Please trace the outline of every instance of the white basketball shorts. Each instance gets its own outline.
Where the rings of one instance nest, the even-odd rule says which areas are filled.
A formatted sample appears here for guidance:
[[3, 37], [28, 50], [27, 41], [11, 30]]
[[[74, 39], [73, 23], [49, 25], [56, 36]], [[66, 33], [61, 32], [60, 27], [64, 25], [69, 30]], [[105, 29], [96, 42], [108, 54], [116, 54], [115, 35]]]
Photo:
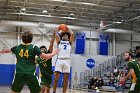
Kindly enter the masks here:
[[55, 72], [68, 73], [70, 73], [70, 69], [71, 61], [70, 59], [57, 59], [56, 61], [55, 68]]

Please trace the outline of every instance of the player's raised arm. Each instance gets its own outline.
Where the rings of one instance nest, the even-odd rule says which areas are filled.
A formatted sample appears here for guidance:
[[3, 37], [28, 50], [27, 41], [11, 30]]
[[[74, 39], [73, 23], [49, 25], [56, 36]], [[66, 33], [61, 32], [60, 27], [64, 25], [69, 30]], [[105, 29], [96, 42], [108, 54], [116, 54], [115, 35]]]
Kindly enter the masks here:
[[0, 54], [8, 53], [12, 52], [11, 49], [4, 49], [6, 50], [2, 50], [1, 49]]
[[69, 28], [68, 27], [68, 31], [70, 34], [70, 40], [69, 40], [71, 44], [72, 44], [72, 43], [74, 39], [74, 35], [73, 31]]
[[47, 60], [51, 58], [55, 55], [59, 53], [60, 50], [58, 49], [55, 50], [51, 52], [53, 53], [49, 53], [47, 54], [43, 53], [39, 56]]
[[56, 41], [58, 45], [60, 42], [60, 37], [63, 31], [61, 29], [60, 32], [57, 28], [55, 29], [56, 35]]
[[53, 47], [55, 39], [56, 31], [54, 29], [53, 36], [50, 42], [49, 51], [52, 52], [53, 51]]

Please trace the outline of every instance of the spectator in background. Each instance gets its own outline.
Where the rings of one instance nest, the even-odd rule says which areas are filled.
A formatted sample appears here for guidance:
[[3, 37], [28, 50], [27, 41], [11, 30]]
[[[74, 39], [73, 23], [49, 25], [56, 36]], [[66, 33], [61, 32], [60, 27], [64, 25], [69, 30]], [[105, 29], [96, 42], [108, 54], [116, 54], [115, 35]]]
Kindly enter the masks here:
[[115, 77], [114, 76], [112, 72], [111, 75], [109, 84], [110, 86], [114, 86]]
[[128, 72], [128, 67], [126, 65], [125, 72]]
[[136, 52], [136, 58], [140, 58], [140, 49], [137, 49]]
[[89, 82], [88, 89], [92, 89], [90, 88], [94, 87], [94, 84], [96, 80], [96, 76], [95, 78], [92, 77]]
[[118, 83], [116, 87], [117, 91], [124, 91], [126, 84], [126, 82], [121, 80], [121, 78], [125, 77], [125, 73], [124, 72], [120, 72], [122, 73], [119, 73], [117, 80], [118, 80]]
[[102, 78], [99, 78], [99, 87], [102, 87], [104, 84], [104, 82]]
[[121, 76], [121, 75], [120, 71], [117, 77], [117, 81], [119, 81]]
[[106, 72], [108, 73], [106, 75], [108, 79], [110, 76], [110, 72]]
[[140, 56], [138, 59], [138, 63], [140, 64]]
[[74, 77], [74, 87], [73, 85], [74, 88], [78, 87], [77, 84], [78, 79], [77, 74], [77, 72], [75, 72]]
[[114, 67], [113, 70], [114, 75], [117, 76], [117, 71], [118, 71], [116, 67]]
[[98, 89], [100, 85], [100, 82], [98, 77], [95, 81], [94, 85], [94, 89]]
[[[120, 82], [119, 83], [124, 90], [126, 82], [125, 81], [121, 81], [121, 80], [120, 78]], [[121, 78], [125, 78], [123, 77], [125, 77], [125, 73], [123, 73]]]
[[120, 71], [117, 71], [117, 78], [120, 73]]

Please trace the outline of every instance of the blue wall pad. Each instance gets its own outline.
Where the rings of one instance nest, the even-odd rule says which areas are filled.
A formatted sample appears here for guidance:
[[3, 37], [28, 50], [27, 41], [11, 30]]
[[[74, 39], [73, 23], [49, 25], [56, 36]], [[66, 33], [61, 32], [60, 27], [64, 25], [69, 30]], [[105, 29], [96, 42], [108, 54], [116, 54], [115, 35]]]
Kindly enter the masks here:
[[103, 55], [108, 55], [108, 42], [100, 42], [100, 53], [98, 54]]
[[0, 64], [0, 84], [3, 85], [11, 85], [13, 80], [15, 68], [15, 65], [13, 64]]
[[[11, 85], [14, 77], [15, 67], [15, 65], [13, 64], [0, 64], [0, 85]], [[62, 87], [63, 81], [62, 76], [63, 78], [63, 74], [61, 74], [60, 77], [58, 84], [58, 87]], [[69, 81], [71, 81], [71, 78], [72, 74], [70, 73], [69, 77]], [[38, 75], [39, 70], [38, 66], [36, 71], [37, 73]], [[54, 80], [54, 75], [52, 75], [52, 80]], [[54, 70], [54, 68], [56, 67], [52, 66], [53, 72]], [[72, 68], [71, 69], [72, 71]], [[52, 82], [53, 84], [53, 81]]]
[[85, 48], [85, 39], [86, 41], [85, 37], [85, 33], [76, 33], [76, 44], [75, 53], [78, 54], [84, 54]]
[[107, 35], [100, 35], [99, 42], [99, 54], [102, 55], [108, 55], [108, 47], [109, 43], [108, 42], [109, 36]]
[[84, 54], [85, 46], [85, 39], [76, 39], [76, 44], [75, 53], [78, 54]]

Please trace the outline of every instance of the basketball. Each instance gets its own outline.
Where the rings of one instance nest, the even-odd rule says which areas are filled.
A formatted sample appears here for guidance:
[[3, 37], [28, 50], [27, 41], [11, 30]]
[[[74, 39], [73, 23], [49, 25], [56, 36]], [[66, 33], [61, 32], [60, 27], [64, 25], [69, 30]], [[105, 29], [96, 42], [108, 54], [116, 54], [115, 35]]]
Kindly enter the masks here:
[[67, 24], [60, 24], [58, 28], [60, 32], [60, 30], [61, 30], [65, 32], [69, 31], [68, 30], [67, 26], [65, 25]]

